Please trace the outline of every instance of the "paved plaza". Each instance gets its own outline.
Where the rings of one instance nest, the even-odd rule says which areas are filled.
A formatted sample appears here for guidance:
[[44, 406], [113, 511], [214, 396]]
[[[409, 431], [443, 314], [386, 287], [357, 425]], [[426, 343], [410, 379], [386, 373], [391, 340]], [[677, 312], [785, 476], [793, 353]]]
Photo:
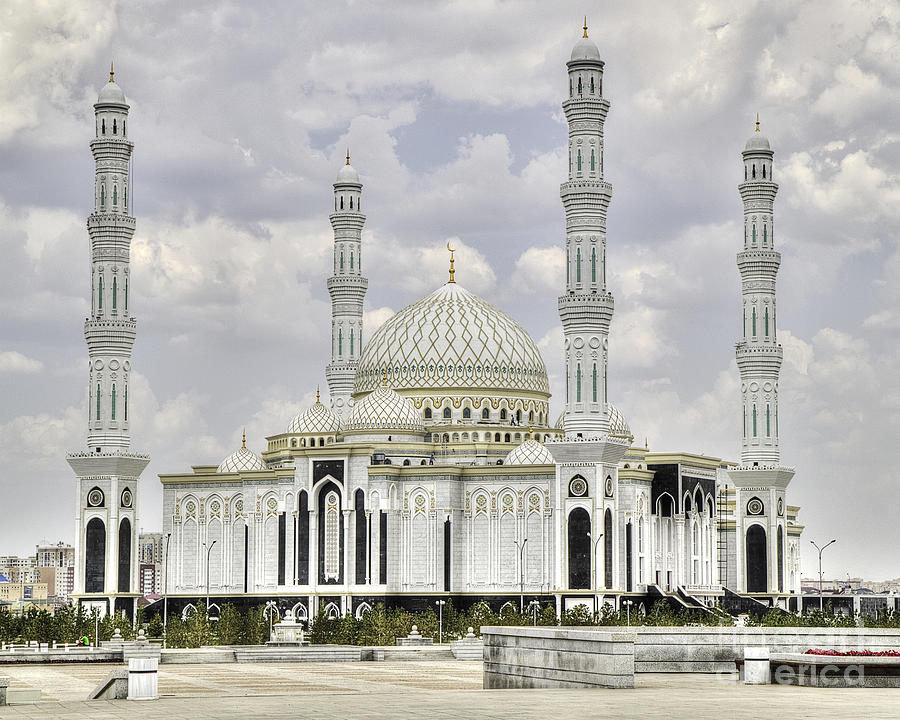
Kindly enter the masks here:
[[900, 712], [900, 689], [821, 689], [772, 686], [743, 686], [732, 676], [688, 674], [638, 674], [635, 690], [481, 690], [481, 662], [442, 662], [162, 665], [159, 674], [160, 700], [148, 702], [83, 700], [91, 689], [116, 666], [112, 665], [29, 665], [0, 667], [0, 673], [12, 677], [11, 688], [40, 688], [42, 702], [0, 708], [0, 718], [61, 718], [70, 719], [154, 718], [204, 720], [208, 718], [315, 717], [321, 720], [331, 719], [415, 717], [472, 718], [624, 717], [645, 718], [821, 718], [896, 718]]

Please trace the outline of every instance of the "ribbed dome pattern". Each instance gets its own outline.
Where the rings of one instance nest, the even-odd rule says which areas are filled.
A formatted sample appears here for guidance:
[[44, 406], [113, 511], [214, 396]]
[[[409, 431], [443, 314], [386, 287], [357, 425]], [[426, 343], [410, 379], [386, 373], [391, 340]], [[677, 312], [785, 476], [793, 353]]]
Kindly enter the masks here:
[[531, 438], [530, 438], [508, 453], [504, 461], [504, 465], [542, 465], [554, 463], [554, 458], [544, 445]]
[[377, 389], [385, 376], [392, 387], [427, 396], [460, 389], [490, 395], [492, 391], [535, 392], [548, 396], [550, 392], [546, 369], [538, 347], [522, 326], [506, 314], [456, 283], [448, 283], [426, 297], [402, 309], [376, 331], [361, 354], [354, 385], [354, 395]]
[[337, 417], [323, 404], [317, 401], [314, 405], [292, 419], [287, 429], [287, 433], [294, 434], [332, 434], [340, 431], [340, 423]]
[[354, 405], [350, 420], [346, 426], [346, 430], [373, 429], [387, 429], [406, 430], [414, 432], [424, 432], [423, 424], [411, 401], [402, 397], [389, 387], [379, 387]]
[[247, 448], [243, 447], [223, 460], [218, 467], [217, 472], [222, 473], [247, 472], [263, 470], [267, 469], [265, 464], [261, 457], [257, 455]]
[[627, 422], [623, 414], [613, 405], [607, 402], [607, 410], [609, 418], [609, 429], [608, 433], [610, 436], [633, 440], [633, 435]]

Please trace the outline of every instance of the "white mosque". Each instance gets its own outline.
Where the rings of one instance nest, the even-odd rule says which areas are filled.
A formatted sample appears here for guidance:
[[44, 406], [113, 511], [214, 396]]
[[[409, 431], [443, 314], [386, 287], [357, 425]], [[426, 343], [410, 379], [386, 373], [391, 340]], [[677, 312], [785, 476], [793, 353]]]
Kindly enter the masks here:
[[[655, 453], [634, 444], [629, 425], [607, 396], [608, 340], [615, 302], [606, 281], [606, 216], [613, 188], [604, 178], [604, 127], [610, 103], [603, 96], [603, 62], [585, 27], [568, 60], [568, 94], [562, 105], [569, 125], [568, 176], [560, 187], [565, 213], [566, 283], [557, 303], [564, 330], [565, 410], [555, 422], [549, 415], [550, 388], [545, 363], [535, 342], [517, 321], [456, 282], [452, 248], [447, 283], [401, 310], [368, 338], [363, 327], [364, 295], [362, 183], [348, 156], [333, 185], [334, 266], [326, 284], [332, 300], [332, 354], [326, 369], [330, 403], [315, 402], [270, 436], [261, 455], [243, 446], [218, 464], [193, 466], [190, 472], [161, 475], [167, 562], [165, 585], [171, 608], [182, 609], [208, 595], [213, 603], [258, 604], [271, 598], [303, 619], [320, 612], [361, 614], [378, 602], [416, 608], [450, 597], [458, 607], [485, 599], [497, 608], [538, 600], [562, 608], [663, 598], [683, 607], [755, 603], [796, 608], [800, 588], [798, 507], [787, 505], [786, 489], [794, 471], [780, 465], [777, 392], [782, 350], [776, 339], [775, 284], [780, 255], [774, 248], [773, 152], [757, 126], [743, 153], [744, 241], [737, 258], [742, 280], [743, 335], [736, 349], [742, 384], [743, 425], [740, 464], [691, 453]], [[137, 597], [137, 484], [149, 457], [131, 451], [128, 427], [128, 377], [136, 324], [129, 310], [129, 245], [136, 224], [128, 205], [131, 149], [126, 130], [129, 106], [112, 73], [95, 106], [95, 208], [88, 220], [92, 258], [92, 312], [85, 324], [91, 389], [87, 448], [67, 456], [77, 476], [77, 596], [83, 605], [133, 612]]]

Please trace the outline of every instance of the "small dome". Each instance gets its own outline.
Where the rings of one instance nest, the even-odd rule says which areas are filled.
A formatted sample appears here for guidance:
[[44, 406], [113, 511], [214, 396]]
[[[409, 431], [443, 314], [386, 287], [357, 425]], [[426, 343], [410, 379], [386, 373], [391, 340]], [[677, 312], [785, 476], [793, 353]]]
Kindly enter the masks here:
[[124, 93], [118, 85], [113, 81], [109, 81], [102, 89], [98, 97], [97, 104], [106, 104], [127, 105]]
[[267, 468], [261, 457], [245, 447], [245, 441], [241, 448], [223, 460], [218, 466], [217, 473], [224, 473], [247, 472], [266, 470]]
[[633, 435], [627, 422], [624, 416], [614, 405], [607, 403], [607, 411], [609, 419], [609, 428], [608, 435], [626, 439], [633, 440]]
[[770, 144], [767, 138], [757, 131], [749, 138], [745, 146], [745, 151], [758, 150], [765, 150], [767, 151], [771, 150]]
[[355, 404], [349, 421], [346, 426], [347, 430], [360, 429], [389, 429], [406, 430], [414, 432], [424, 432], [424, 426], [411, 401], [402, 397], [391, 388], [382, 386], [367, 395]]
[[586, 60], [593, 61], [601, 61], [598, 47], [594, 41], [587, 37], [582, 37], [575, 44], [572, 51], [570, 61]]
[[342, 166], [337, 175], [336, 183], [352, 183], [359, 184], [360, 180], [358, 172], [348, 163]]
[[564, 409], [560, 414], [554, 426], [555, 428], [560, 430], [564, 430], [564, 425], [566, 413]]
[[292, 419], [286, 433], [295, 434], [333, 434], [339, 432], [340, 424], [338, 419], [331, 410], [317, 400], [315, 404]]
[[509, 453], [504, 460], [504, 465], [545, 465], [554, 464], [554, 459], [552, 455], [543, 445], [532, 438], [530, 438], [524, 442]]

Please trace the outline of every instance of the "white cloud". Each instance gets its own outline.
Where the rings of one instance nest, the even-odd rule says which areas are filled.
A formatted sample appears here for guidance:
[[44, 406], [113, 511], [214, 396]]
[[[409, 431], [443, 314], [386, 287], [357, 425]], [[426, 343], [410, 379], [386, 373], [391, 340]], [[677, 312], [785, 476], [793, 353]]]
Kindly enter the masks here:
[[33, 374], [39, 372], [43, 367], [43, 363], [36, 359], [30, 358], [17, 351], [0, 351], [0, 373], [10, 373]]
[[547, 295], [559, 294], [565, 286], [565, 252], [561, 245], [547, 248], [537, 248], [533, 247], [526, 250], [516, 261], [511, 280], [511, 285], [513, 290], [522, 294], [543, 293]]

